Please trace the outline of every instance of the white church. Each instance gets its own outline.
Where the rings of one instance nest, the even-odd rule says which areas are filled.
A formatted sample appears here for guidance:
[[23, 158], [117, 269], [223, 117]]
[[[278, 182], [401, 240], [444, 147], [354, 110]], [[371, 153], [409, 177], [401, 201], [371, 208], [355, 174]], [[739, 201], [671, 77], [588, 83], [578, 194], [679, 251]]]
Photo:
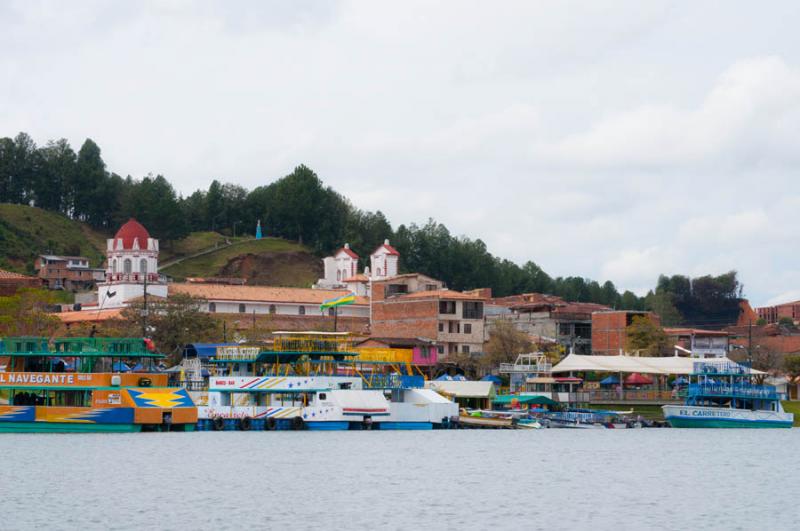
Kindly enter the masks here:
[[107, 240], [107, 257], [106, 280], [98, 285], [98, 304], [100, 309], [124, 307], [132, 300], [143, 296], [146, 285], [148, 295], [167, 297], [167, 284], [165, 278], [158, 274], [158, 263], [159, 247], [157, 239], [151, 238], [147, 230], [137, 221], [132, 218], [121, 227], [113, 238]]
[[319, 279], [313, 287], [317, 289], [347, 289], [353, 292], [358, 296], [370, 296], [370, 282], [384, 279], [398, 275], [400, 254], [392, 247], [388, 239], [371, 253], [369, 267], [365, 267], [363, 273], [359, 273], [358, 263], [360, 258], [350, 247], [347, 243], [332, 255], [323, 259], [324, 273], [324, 278]]

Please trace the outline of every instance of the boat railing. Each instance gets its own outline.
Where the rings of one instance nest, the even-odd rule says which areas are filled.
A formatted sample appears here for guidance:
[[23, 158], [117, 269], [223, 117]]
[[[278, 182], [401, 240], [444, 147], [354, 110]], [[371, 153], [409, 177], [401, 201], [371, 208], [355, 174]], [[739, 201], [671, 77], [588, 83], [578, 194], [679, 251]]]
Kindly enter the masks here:
[[751, 369], [749, 363], [745, 362], [740, 363], [710, 359], [694, 362], [693, 367], [694, 373], [700, 375], [713, 374], [746, 375], [751, 373]]
[[779, 396], [774, 386], [765, 385], [719, 384], [714, 384], [703, 383], [699, 384], [689, 384], [689, 396], [705, 396], [736, 397], [776, 400]]
[[627, 389], [623, 390], [611, 389], [600, 389], [585, 392], [588, 394], [590, 402], [613, 402], [617, 401], [622, 402], [630, 401], [637, 402], [650, 402], [659, 403], [667, 401], [673, 401], [680, 398], [675, 391], [661, 390]]
[[522, 354], [518, 356], [514, 363], [501, 363], [499, 366], [499, 373], [529, 373], [547, 374], [551, 373], [552, 368], [552, 364], [544, 354], [536, 353]]
[[251, 361], [257, 358], [261, 350], [259, 347], [247, 346], [221, 346], [216, 348], [214, 360], [245, 361]]
[[421, 376], [415, 376], [392, 374], [373, 374], [363, 376], [364, 387], [370, 389], [411, 389], [424, 387], [424, 378]]
[[190, 391], [204, 391], [208, 389], [208, 380], [186, 380], [182, 382], [182, 386], [186, 389]]

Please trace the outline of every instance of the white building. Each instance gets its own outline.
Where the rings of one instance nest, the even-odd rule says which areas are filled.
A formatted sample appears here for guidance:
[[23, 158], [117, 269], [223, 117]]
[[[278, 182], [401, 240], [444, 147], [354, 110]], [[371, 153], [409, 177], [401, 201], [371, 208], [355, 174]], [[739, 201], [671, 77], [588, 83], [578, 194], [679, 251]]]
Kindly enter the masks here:
[[98, 308], [115, 308], [124, 306], [130, 301], [144, 295], [145, 283], [148, 295], [167, 297], [167, 285], [165, 279], [158, 274], [158, 261], [159, 247], [157, 239], [151, 238], [147, 230], [133, 218], [121, 227], [113, 238], [107, 240], [107, 264], [105, 282], [98, 284]]
[[[279, 316], [333, 316], [333, 309], [321, 310], [320, 306], [325, 300], [337, 298], [347, 294], [347, 291], [300, 288], [293, 288], [262, 286], [242, 286], [214, 284], [174, 283], [170, 285], [170, 294], [180, 293], [207, 300], [202, 310], [210, 313], [223, 314], [262, 315], [267, 314]], [[357, 297], [354, 304], [338, 307], [337, 314], [341, 317], [369, 318], [369, 301], [363, 297]]]
[[370, 267], [365, 267], [363, 273], [358, 273], [358, 263], [359, 257], [350, 247], [347, 243], [333, 255], [323, 259], [324, 275], [314, 286], [315, 289], [345, 289], [353, 292], [358, 296], [370, 297], [370, 282], [378, 280], [382, 280], [399, 274], [399, 253], [392, 247], [387, 238], [370, 256]]

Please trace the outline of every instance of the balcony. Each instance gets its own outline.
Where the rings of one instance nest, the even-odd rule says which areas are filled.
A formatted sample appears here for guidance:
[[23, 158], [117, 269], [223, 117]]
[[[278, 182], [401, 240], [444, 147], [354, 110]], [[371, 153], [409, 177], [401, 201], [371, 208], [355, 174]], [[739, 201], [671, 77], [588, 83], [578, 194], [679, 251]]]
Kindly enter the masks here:
[[146, 275], [148, 283], [167, 283], [167, 276], [154, 273], [149, 273], [145, 274], [141, 273], [114, 273], [112, 274], [106, 274], [105, 279], [108, 283], [121, 282], [125, 282], [144, 283]]

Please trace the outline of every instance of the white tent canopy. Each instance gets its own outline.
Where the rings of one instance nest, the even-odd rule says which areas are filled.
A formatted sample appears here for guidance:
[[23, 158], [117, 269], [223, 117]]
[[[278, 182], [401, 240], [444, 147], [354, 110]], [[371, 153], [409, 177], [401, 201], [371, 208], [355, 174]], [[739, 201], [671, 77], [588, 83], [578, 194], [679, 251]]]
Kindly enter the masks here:
[[427, 388], [458, 398], [493, 398], [497, 395], [492, 381], [439, 381], [436, 380], [425, 382]]
[[[622, 355], [603, 356], [599, 355], [584, 355], [570, 354], [558, 364], [551, 369], [553, 373], [594, 371], [593, 372], [658, 374], [686, 375], [694, 373], [694, 364], [699, 361], [717, 364], [737, 364], [727, 357], [721, 358], [709, 358], [701, 360], [697, 358], [672, 356], [668, 357], [638, 357]], [[760, 371], [752, 370], [751, 374], [765, 374]]]

